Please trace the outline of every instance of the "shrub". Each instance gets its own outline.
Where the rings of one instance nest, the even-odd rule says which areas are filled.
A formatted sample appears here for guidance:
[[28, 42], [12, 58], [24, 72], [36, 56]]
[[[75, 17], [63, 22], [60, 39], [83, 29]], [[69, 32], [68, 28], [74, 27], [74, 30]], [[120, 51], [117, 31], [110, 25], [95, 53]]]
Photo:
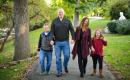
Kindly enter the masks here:
[[121, 21], [117, 21], [116, 23], [117, 27], [116, 25], [116, 31], [120, 34], [130, 34], [130, 20], [123, 20]]
[[109, 22], [107, 25], [108, 28], [111, 33], [117, 33], [116, 28], [116, 21], [112, 21], [114, 22]]
[[126, 34], [130, 34], [130, 20], [120, 20], [122, 21], [119, 20], [117, 21], [113, 21], [108, 23], [107, 25], [110, 32], [113, 33]]

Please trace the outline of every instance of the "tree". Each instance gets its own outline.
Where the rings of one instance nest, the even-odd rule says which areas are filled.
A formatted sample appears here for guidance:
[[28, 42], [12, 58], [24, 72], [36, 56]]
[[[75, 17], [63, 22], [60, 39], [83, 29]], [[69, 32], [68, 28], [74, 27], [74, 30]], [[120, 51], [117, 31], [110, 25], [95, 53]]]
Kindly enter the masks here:
[[[97, 7], [98, 6], [100, 6], [101, 7], [104, 3], [106, 0], [52, 0], [52, 2], [53, 6], [51, 6], [55, 8], [62, 7], [65, 9], [65, 13], [67, 11], [69, 11], [67, 15], [67, 16], [70, 15], [68, 16], [73, 16], [74, 20], [73, 18], [74, 22], [72, 23], [74, 23], [74, 27], [77, 27], [79, 20], [79, 15], [83, 14], [87, 15], [86, 14], [92, 10], [94, 11]], [[69, 5], [70, 4], [72, 5]], [[67, 6], [69, 7], [66, 7]], [[93, 8], [95, 9], [92, 9]], [[99, 9], [98, 10], [99, 12]]]
[[29, 35], [29, 30], [28, 19], [28, 15], [27, 11], [28, 13], [27, 9], [28, 11], [27, 4], [27, 0], [14, 0], [14, 21], [15, 35], [15, 49], [14, 54], [15, 52], [13, 60], [19, 60], [24, 59], [28, 57], [30, 52]]
[[128, 0], [122, 0], [124, 1], [120, 0], [118, 0], [113, 4], [112, 5], [110, 9], [110, 13], [111, 19], [114, 19], [118, 20], [120, 16], [120, 14], [118, 13], [123, 12], [125, 17], [128, 19], [130, 19], [129, 14], [129, 10], [128, 12], [129, 7]]
[[79, 12], [77, 8], [79, 7], [80, 1], [81, 0], [76, 0], [76, 6], [74, 16], [74, 26], [75, 28], [78, 24], [79, 20]]

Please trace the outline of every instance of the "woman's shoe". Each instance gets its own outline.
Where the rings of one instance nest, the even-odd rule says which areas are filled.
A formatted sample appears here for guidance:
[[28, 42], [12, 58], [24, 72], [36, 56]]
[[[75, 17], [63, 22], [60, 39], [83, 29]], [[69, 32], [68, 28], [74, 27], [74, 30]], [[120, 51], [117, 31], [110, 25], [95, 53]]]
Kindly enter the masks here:
[[84, 76], [83, 72], [82, 74], [81, 72], [80, 77], [83, 78]]

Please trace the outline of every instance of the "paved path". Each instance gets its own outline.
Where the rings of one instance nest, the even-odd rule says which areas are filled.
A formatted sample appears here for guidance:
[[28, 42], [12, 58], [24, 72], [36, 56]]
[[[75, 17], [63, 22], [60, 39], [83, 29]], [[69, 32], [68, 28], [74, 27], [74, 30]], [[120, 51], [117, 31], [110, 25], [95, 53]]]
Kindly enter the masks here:
[[[70, 57], [69, 66], [68, 65], [69, 73], [64, 73], [64, 69], [63, 72], [63, 73], [62, 77], [56, 77], [56, 69], [55, 58], [55, 54], [53, 54], [52, 67], [51, 65], [50, 75], [40, 75], [40, 67], [39, 62], [38, 60], [34, 62], [34, 65], [33, 63], [32, 69], [27, 76], [28, 80], [116, 80], [114, 76], [112, 74], [108, 69], [107, 65], [104, 63], [104, 72], [103, 70], [104, 78], [102, 79], [100, 79], [98, 75], [98, 69], [97, 71], [97, 75], [93, 77], [94, 76], [90, 76], [90, 75], [92, 72], [92, 61], [91, 57], [88, 57], [88, 63], [86, 69], [86, 73], [84, 77], [85, 78], [80, 78], [79, 74], [80, 76], [80, 74], [77, 61], [77, 56], [76, 58], [73, 62], [72, 58], [72, 54]], [[72, 46], [71, 47], [72, 49]], [[62, 57], [63, 59], [63, 56]]]

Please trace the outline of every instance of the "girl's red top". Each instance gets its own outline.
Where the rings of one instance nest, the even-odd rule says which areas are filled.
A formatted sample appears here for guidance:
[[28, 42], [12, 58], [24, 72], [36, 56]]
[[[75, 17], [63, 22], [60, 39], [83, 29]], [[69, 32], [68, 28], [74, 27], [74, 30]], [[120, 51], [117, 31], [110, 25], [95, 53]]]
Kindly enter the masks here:
[[103, 41], [105, 40], [98, 38], [100, 39], [93, 38], [92, 41], [93, 48], [96, 50], [91, 54], [96, 55], [104, 56], [103, 55], [103, 46], [106, 46], [107, 45], [107, 41]]

